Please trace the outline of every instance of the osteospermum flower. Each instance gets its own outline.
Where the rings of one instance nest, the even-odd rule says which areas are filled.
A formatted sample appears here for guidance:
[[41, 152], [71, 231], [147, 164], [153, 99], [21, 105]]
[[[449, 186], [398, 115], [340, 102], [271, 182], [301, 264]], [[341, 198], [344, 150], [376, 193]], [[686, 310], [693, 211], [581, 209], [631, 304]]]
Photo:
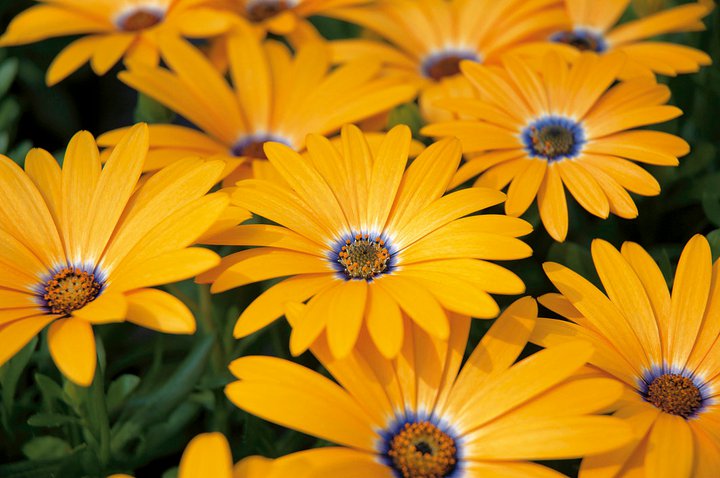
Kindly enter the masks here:
[[625, 387], [626, 393], [615, 415], [624, 419], [633, 427], [634, 441], [616, 452], [586, 458], [582, 463], [580, 477], [628, 478], [632, 476], [652, 478], [708, 478], [717, 476], [720, 463], [720, 419], [717, 406], [720, 369], [720, 261], [713, 264], [709, 244], [703, 236], [695, 236], [685, 247], [679, 262], [671, 294], [660, 270], [649, 254], [635, 243], [625, 243], [620, 252], [606, 242], [597, 239], [592, 246], [592, 254], [605, 294], [579, 275], [558, 264], [545, 263], [545, 271], [562, 295], [552, 294], [540, 299], [544, 305], [570, 320], [541, 319], [531, 339], [544, 347], [581, 339], [593, 344], [597, 351], [589, 361], [596, 375], [612, 378]]
[[124, 57], [132, 61], [155, 65], [159, 59], [157, 43], [159, 36], [168, 34], [183, 35], [195, 38], [206, 38], [225, 33], [233, 22], [230, 13], [209, 7], [212, 0], [39, 0], [39, 4], [18, 15], [10, 24], [7, 31], [0, 39], [0, 46], [27, 44], [50, 38], [80, 34], [84, 36], [70, 44], [55, 59], [48, 70], [46, 80], [49, 86], [58, 83], [89, 61], [96, 74], [103, 75]]
[[4, 363], [49, 324], [49, 350], [56, 364], [69, 379], [80, 385], [90, 385], [97, 365], [93, 325], [126, 320], [145, 327], [169, 333], [194, 333], [195, 322], [190, 310], [179, 300], [167, 293], [150, 287], [190, 278], [219, 263], [219, 257], [211, 251], [188, 247], [218, 219], [228, 205], [228, 197], [222, 193], [204, 196], [222, 173], [222, 162], [183, 161], [155, 175], [136, 190], [148, 145], [147, 126], [138, 125], [120, 142], [102, 170], [96, 145], [90, 133], [80, 132], [69, 143], [62, 170], [54, 158], [43, 150], [35, 149], [28, 154], [24, 171], [8, 158], [0, 156], [0, 294], [0, 364]]
[[421, 153], [406, 172], [411, 133], [406, 126], [395, 127], [384, 139], [377, 154], [373, 154], [359, 129], [351, 125], [342, 130], [340, 149], [321, 136], [309, 135], [307, 159], [278, 142], [265, 144], [265, 151], [283, 181], [249, 180], [238, 182], [232, 202], [279, 225], [244, 225], [212, 239], [210, 243], [257, 247], [225, 257], [219, 267], [197, 278], [203, 282], [213, 282], [212, 291], [219, 292], [262, 280], [292, 276], [264, 292], [242, 313], [235, 327], [236, 338], [251, 334], [283, 315], [285, 302], [310, 300], [306, 316], [294, 325], [290, 346], [295, 355], [305, 351], [325, 329], [334, 355], [347, 356], [364, 326], [385, 356], [395, 357], [403, 343], [403, 314], [435, 336], [447, 339], [450, 329], [447, 310], [482, 318], [494, 318], [500, 309], [488, 293], [521, 294], [525, 288], [518, 276], [486, 260], [507, 260], [528, 257], [532, 249], [516, 238], [530, 233], [532, 226], [521, 220], [500, 215], [466, 216], [504, 201], [504, 194], [487, 188], [470, 189], [442, 196], [460, 160], [460, 143], [455, 139], [442, 140]]
[[639, 213], [627, 190], [647, 197], [659, 194], [660, 186], [652, 175], [632, 161], [656, 165], [677, 166], [679, 157], [689, 153], [689, 145], [681, 138], [665, 133], [633, 128], [664, 122], [683, 114], [677, 107], [665, 105], [670, 95], [669, 89], [650, 78], [640, 78], [613, 85], [624, 64], [622, 52], [601, 56], [586, 52], [571, 66], [553, 52], [546, 57], [539, 72], [513, 56], [504, 58], [504, 72], [468, 62], [463, 64], [463, 70], [479, 92], [480, 99], [451, 99], [437, 103], [470, 119], [433, 124], [423, 129], [423, 133], [432, 136], [456, 136], [462, 140], [464, 152], [476, 154], [460, 170], [450, 185], [456, 186], [479, 174], [476, 184], [501, 189], [509, 185], [506, 213], [516, 216], [523, 214], [536, 198], [542, 220], [549, 234], [558, 241], [565, 240], [568, 229], [568, 214], [565, 193], [566, 187], [584, 209], [603, 219], [612, 213], [624, 218], [634, 218]]
[[[318, 477], [363, 476], [378, 478], [431, 478], [503, 476], [556, 477], [564, 476], [528, 460], [559, 459], [595, 454], [614, 449], [630, 440], [630, 430], [617, 418], [589, 415], [605, 411], [619, 399], [623, 388], [611, 380], [599, 378], [566, 380], [582, 367], [593, 352], [586, 342], [568, 344], [542, 351], [514, 365], [535, 324], [537, 307], [533, 299], [523, 298], [508, 308], [490, 329], [460, 371], [470, 329], [469, 317], [456, 316], [449, 341], [438, 340], [407, 321], [409, 339], [395, 361], [381, 356], [367, 336], [361, 337], [361, 344], [347, 359], [335, 360], [324, 337], [313, 346], [313, 352], [338, 383], [300, 365], [274, 357], [243, 357], [230, 364], [230, 371], [240, 380], [225, 387], [226, 396], [237, 406], [264, 419], [340, 445], [317, 451], [335, 462]], [[290, 320], [300, 320], [292, 309]]]
[[[200, 52], [181, 40], [169, 38], [162, 43], [163, 55], [172, 70], [139, 66], [120, 74], [120, 78], [129, 85], [161, 102], [193, 123], [202, 131], [179, 126], [163, 125], [151, 126], [151, 151], [146, 169], [155, 169], [188, 155], [214, 156], [227, 160], [230, 170], [243, 162], [265, 162], [263, 144], [269, 140], [283, 143], [298, 151], [303, 149], [306, 135], [310, 133], [327, 134], [337, 131], [343, 124], [358, 121], [387, 110], [412, 98], [416, 90], [396, 80], [379, 77], [380, 65], [361, 60], [331, 71], [328, 50], [324, 44], [315, 42], [301, 47], [293, 59], [288, 48], [274, 41], [261, 42], [248, 27], [238, 27], [237, 32], [228, 39], [232, 85], [228, 85], [222, 76]], [[115, 144], [123, 134], [121, 130], [101, 136], [98, 143], [108, 146]]]
[[549, 40], [570, 45], [581, 51], [594, 51], [601, 54], [614, 51], [623, 51], [628, 59], [621, 76], [625, 78], [644, 75], [650, 77], [655, 73], [674, 76], [680, 73], [690, 73], [698, 71], [701, 66], [712, 64], [710, 56], [697, 49], [664, 41], [651, 40], [655, 37], [670, 33], [705, 30], [702, 19], [713, 10], [712, 2], [697, 2], [666, 9], [634, 21], [627, 22], [616, 26], [618, 21], [629, 7], [631, 0], [565, 0], [569, 22], [565, 27], [551, 34]]
[[[525, 0], [498, 1], [494, 0], [380, 0], [371, 6], [339, 9], [333, 14], [348, 21], [364, 26], [387, 40], [391, 44], [365, 39], [342, 40], [331, 42], [336, 60], [342, 62], [361, 57], [372, 58], [384, 63], [388, 72], [405, 78], [411, 82], [422, 85], [423, 91], [432, 90], [437, 83], [460, 74], [460, 62], [466, 59], [486, 64], [496, 64], [502, 54], [530, 40], [539, 39], [563, 26], [564, 16], [558, 0], [544, 0], [529, 2]], [[432, 115], [425, 103], [424, 95], [420, 97], [426, 116]]]
[[227, 8], [239, 14], [257, 28], [278, 35], [288, 35], [300, 28], [305, 28], [309, 26], [307, 18], [313, 16], [332, 16], [333, 9], [370, 3], [375, 0], [218, 0]]
[[[315, 450], [311, 450], [293, 454], [274, 460], [256, 456], [248, 457], [233, 465], [232, 453], [226, 437], [220, 433], [207, 433], [196, 436], [187, 446], [182, 456], [178, 472], [178, 478], [312, 478], [312, 472], [317, 466], [318, 457], [323, 457]], [[123, 474], [116, 474], [107, 478], [132, 478], [131, 476]]]

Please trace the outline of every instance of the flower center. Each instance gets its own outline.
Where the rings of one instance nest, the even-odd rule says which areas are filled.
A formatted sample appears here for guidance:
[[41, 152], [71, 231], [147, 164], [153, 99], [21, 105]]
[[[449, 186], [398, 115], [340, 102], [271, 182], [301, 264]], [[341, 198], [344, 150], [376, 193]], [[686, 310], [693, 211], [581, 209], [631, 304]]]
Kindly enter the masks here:
[[369, 280], [383, 273], [387, 269], [390, 258], [390, 254], [383, 239], [379, 237], [372, 239], [369, 234], [356, 234], [354, 241], [347, 239], [344, 246], [342, 246], [338, 255], [337, 261], [343, 269], [348, 279], [362, 279]]
[[454, 440], [448, 435], [429, 422], [424, 421], [415, 423], [408, 423], [392, 438], [387, 454], [395, 470], [404, 478], [440, 478], [447, 477], [454, 469], [457, 463], [457, 448]]
[[526, 149], [532, 157], [540, 157], [552, 162], [566, 158], [572, 158], [578, 155], [585, 142], [584, 133], [581, 126], [572, 120], [560, 117], [547, 117], [530, 124], [522, 134]]
[[603, 52], [607, 50], [607, 44], [601, 34], [589, 30], [579, 29], [571, 31], [558, 32], [551, 36], [550, 40], [554, 42], [567, 44], [576, 48], [581, 51]]
[[124, 31], [133, 32], [147, 29], [156, 25], [162, 21], [164, 17], [164, 12], [158, 9], [145, 7], [142, 7], [128, 12], [120, 16], [117, 22], [118, 27]]
[[240, 150], [233, 149], [233, 153], [235, 156], [248, 157], [256, 159], [268, 159], [265, 153], [263, 147], [266, 141], [251, 141], [246, 144], [242, 146]]
[[58, 314], [69, 315], [74, 311], [80, 309], [97, 298], [102, 289], [102, 285], [96, 278], [95, 274], [87, 272], [81, 269], [73, 267], [66, 267], [58, 272], [44, 285], [42, 297], [48, 310], [53, 314]]
[[277, 15], [282, 12], [291, 8], [291, 3], [287, 0], [259, 0], [254, 2], [249, 3], [247, 7], [247, 16], [250, 21], [257, 23], [259, 23], [269, 19]]
[[265, 134], [259, 134], [246, 137], [240, 140], [232, 147], [231, 152], [235, 157], [246, 157], [254, 159], [259, 159], [266, 160], [268, 159], [264, 151], [264, 145], [268, 142], [279, 142], [288, 145], [290, 144], [288, 142], [281, 138]]
[[645, 399], [650, 403], [664, 412], [670, 414], [680, 416], [687, 419], [695, 414], [702, 407], [703, 399], [701, 391], [690, 378], [677, 374], [664, 374], [652, 380], [645, 394]]
[[425, 76], [439, 82], [443, 78], [454, 76], [460, 74], [461, 70], [460, 66], [461, 62], [465, 60], [480, 61], [480, 57], [475, 52], [469, 51], [456, 51], [452, 52], [443, 52], [434, 54], [427, 57], [422, 66], [422, 71]]

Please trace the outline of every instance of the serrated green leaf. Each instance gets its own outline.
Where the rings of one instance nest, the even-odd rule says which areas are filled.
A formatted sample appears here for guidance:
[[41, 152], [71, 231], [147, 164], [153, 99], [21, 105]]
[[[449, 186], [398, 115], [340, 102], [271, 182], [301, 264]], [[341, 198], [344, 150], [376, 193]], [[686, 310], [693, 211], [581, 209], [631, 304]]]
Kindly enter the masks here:
[[130, 394], [137, 388], [140, 383], [140, 378], [134, 375], [127, 374], [121, 376], [110, 384], [107, 394], [107, 402], [108, 412], [111, 414], [116, 413], [122, 406]]
[[69, 444], [62, 439], [52, 436], [34, 437], [22, 447], [23, 454], [28, 458], [35, 461], [61, 459], [71, 453], [71, 448]]
[[79, 423], [79, 419], [75, 417], [53, 413], [39, 413], [31, 416], [27, 421], [28, 425], [35, 427], [41, 427], [48, 428], [57, 427], [73, 423]]

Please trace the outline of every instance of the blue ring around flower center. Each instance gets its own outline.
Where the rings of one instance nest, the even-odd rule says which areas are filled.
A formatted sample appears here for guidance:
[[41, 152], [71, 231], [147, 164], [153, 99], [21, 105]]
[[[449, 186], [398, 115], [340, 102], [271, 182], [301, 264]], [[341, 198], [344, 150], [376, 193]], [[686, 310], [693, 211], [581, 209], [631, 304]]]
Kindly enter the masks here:
[[570, 45], [582, 51], [593, 51], [599, 53], [604, 52], [608, 50], [608, 46], [607, 42], [601, 33], [589, 29], [581, 28], [577, 28], [573, 30], [558, 32], [550, 36], [550, 41], [558, 43], [562, 43]]
[[546, 116], [531, 122], [521, 133], [521, 137], [528, 155], [533, 158], [540, 158], [552, 162], [567, 159], [572, 159], [579, 156], [586, 141], [585, 132], [581, 124], [569, 118], [558, 116]]
[[402, 473], [396, 468], [393, 460], [389, 453], [391, 449], [393, 440], [396, 436], [402, 432], [406, 425], [426, 422], [433, 425], [440, 431], [453, 440], [456, 450], [455, 456], [456, 462], [454, 466], [443, 478], [458, 478], [462, 475], [464, 454], [462, 447], [463, 443], [457, 432], [448, 423], [434, 415], [429, 415], [410, 410], [406, 410], [404, 414], [399, 415], [384, 429], [379, 431], [380, 439], [376, 445], [380, 461], [391, 469], [397, 478], [403, 478]]
[[713, 392], [709, 384], [688, 370], [671, 367], [664, 365], [662, 367], [657, 366], [650, 370], [645, 370], [642, 377], [637, 380], [637, 390], [644, 400], [649, 402], [648, 397], [649, 397], [650, 387], [658, 378], [668, 375], [677, 375], [689, 379], [698, 390], [700, 394], [700, 405], [687, 419], [695, 418], [709, 406], [714, 403], [713, 396]]
[[438, 81], [443, 78], [455, 75], [461, 73], [459, 66], [463, 60], [469, 60], [477, 62], [481, 62], [482, 58], [476, 51], [457, 49], [449, 49], [429, 54], [423, 61], [421, 65], [421, 73], [426, 77]]
[[256, 134], [248, 135], [238, 140], [231, 148], [231, 154], [236, 157], [241, 157], [246, 156], [261, 159], [266, 159], [262, 146], [268, 142], [275, 142], [283, 144], [292, 148], [292, 144], [286, 139], [274, 134], [266, 133], [258, 133]]
[[[392, 273], [396, 267], [397, 261], [397, 250], [394, 246], [390, 238], [384, 233], [368, 232], [355, 232], [353, 233], [348, 233], [339, 238], [329, 250], [326, 257], [337, 274], [338, 278], [345, 280], [366, 280], [370, 282], [384, 275]], [[382, 242], [382, 248], [386, 249], [388, 253], [388, 257], [386, 261], [384, 270], [380, 273], [366, 279], [350, 277], [346, 271], [344, 266], [339, 260], [344, 247], [356, 242], [358, 236], [370, 239], [369, 243], [374, 243], [375, 239], [380, 239]]]

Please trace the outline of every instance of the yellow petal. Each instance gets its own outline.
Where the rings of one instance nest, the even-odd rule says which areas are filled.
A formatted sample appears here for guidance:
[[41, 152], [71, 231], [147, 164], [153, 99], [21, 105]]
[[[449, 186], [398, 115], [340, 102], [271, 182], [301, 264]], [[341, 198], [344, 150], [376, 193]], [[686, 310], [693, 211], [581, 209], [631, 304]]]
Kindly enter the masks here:
[[367, 320], [367, 327], [370, 335], [379, 350], [386, 358], [391, 359], [397, 356], [401, 349], [403, 342], [403, 334], [404, 330], [402, 314], [399, 305], [394, 301], [390, 295], [381, 288], [372, 284], [368, 289]]
[[54, 320], [59, 316], [42, 315], [20, 319], [5, 325], [0, 326], [0, 343], [4, 344], [0, 352], [0, 365], [3, 365], [19, 351], [48, 324]]
[[85, 261], [89, 258], [98, 259], [104, 250], [127, 203], [136, 186], [149, 146], [147, 125], [139, 124], [132, 128], [125, 138], [116, 146], [106, 164], [97, 182], [97, 187], [91, 197], [86, 190], [84, 194], [91, 198], [90, 207], [91, 214], [83, 252]]
[[181, 460], [178, 474], [178, 478], [201, 478], [205, 477], [222, 478], [232, 478], [233, 474], [233, 463], [231, 451], [228, 443], [225, 437], [219, 433], [209, 433], [196, 436], [188, 445], [184, 452]]
[[87, 387], [92, 384], [97, 363], [95, 339], [91, 324], [86, 321], [75, 318], [57, 320], [49, 327], [48, 340], [51, 356], [58, 367], [65, 376], [77, 385]]
[[622, 420], [611, 417], [575, 417], [528, 420], [521, 424], [494, 429], [480, 430], [477, 437], [472, 434], [467, 437], [469, 444], [464, 448], [468, 460], [543, 460], [575, 458], [609, 451], [628, 443], [632, 436], [630, 429]]
[[233, 332], [235, 338], [241, 338], [251, 334], [271, 323], [283, 315], [286, 303], [293, 302], [303, 302], [334, 282], [335, 278], [330, 274], [322, 274], [320, 275], [304, 275], [289, 278], [273, 286], [258, 297], [244, 310], [238, 319]]
[[408, 158], [411, 139], [411, 131], [407, 126], [401, 125], [392, 129], [386, 136], [374, 160], [369, 187], [367, 203], [367, 226], [374, 231], [381, 231], [386, 223], [400, 184]]
[[703, 319], [711, 286], [712, 266], [712, 256], [709, 244], [703, 236], [696, 235], [688, 243], [684, 249], [678, 264], [672, 291], [671, 308], [668, 335], [668, 361], [671, 366], [684, 367], [695, 343], [699, 329]]
[[198, 248], [188, 248], [163, 254], [146, 260], [139, 264], [134, 264], [129, 267], [120, 267], [114, 272], [112, 280], [114, 290], [123, 291], [156, 286], [177, 282], [191, 278], [216, 266], [220, 263], [220, 258], [216, 253], [206, 249]]
[[694, 461], [693, 438], [689, 425], [682, 417], [668, 414], [661, 413], [658, 418], [650, 434], [646, 462], [646, 472], [648, 476], [660, 478], [689, 478], [693, 476], [692, 470]]
[[659, 331], [653, 310], [640, 280], [620, 253], [607, 242], [600, 240], [595, 240], [592, 244], [592, 254], [595, 265], [608, 297], [617, 305], [637, 336], [645, 351], [648, 362], [658, 365], [662, 363], [662, 354]]
[[91, 65], [93, 70], [97, 75], [101, 76], [105, 74], [120, 60], [130, 47], [133, 42], [136, 38], [136, 34], [120, 34], [118, 33], [105, 36], [97, 40], [94, 52], [91, 61]]
[[508, 307], [483, 337], [481, 341], [470, 356], [455, 381], [448, 399], [448, 413], [457, 414], [466, 407], [467, 398], [475, 395], [475, 391], [485, 384], [488, 379], [505, 371], [512, 365], [525, 347], [536, 322], [537, 314], [537, 304], [532, 298], [526, 297], [518, 300]]
[[447, 314], [429, 290], [416, 281], [399, 275], [389, 275], [380, 278], [375, 284], [380, 287], [399, 304], [399, 305], [412, 320], [434, 337], [444, 340], [449, 337], [449, 324]]
[[127, 312], [127, 303], [124, 295], [113, 290], [109, 290], [102, 293], [93, 301], [89, 303], [81, 309], [73, 311], [72, 316], [81, 318], [89, 322], [98, 324], [122, 321], [125, 317]]
[[125, 294], [128, 306], [127, 313], [127, 320], [140, 326], [166, 333], [177, 334], [193, 334], [196, 330], [196, 324], [193, 314], [183, 302], [166, 292], [154, 289], [141, 289]]
[[366, 280], [348, 280], [338, 288], [338, 292], [334, 298], [327, 325], [327, 337], [331, 352], [336, 358], [345, 358], [356, 344], [365, 313], [368, 286]]
[[373, 452], [375, 443], [378, 438], [370, 423], [370, 419], [353, 399], [341, 388], [333, 382], [317, 373], [291, 362], [272, 357], [244, 357], [233, 362], [230, 367], [231, 372], [241, 380], [227, 386], [225, 390], [227, 396], [238, 407], [262, 418], [292, 429], [340, 444]]
[[583, 366], [592, 355], [593, 350], [587, 342], [575, 342], [548, 348], [520, 362], [486, 383], [474, 396], [465, 397], [463, 412], [459, 417], [468, 429], [476, 428], [526, 402], [556, 385]]

